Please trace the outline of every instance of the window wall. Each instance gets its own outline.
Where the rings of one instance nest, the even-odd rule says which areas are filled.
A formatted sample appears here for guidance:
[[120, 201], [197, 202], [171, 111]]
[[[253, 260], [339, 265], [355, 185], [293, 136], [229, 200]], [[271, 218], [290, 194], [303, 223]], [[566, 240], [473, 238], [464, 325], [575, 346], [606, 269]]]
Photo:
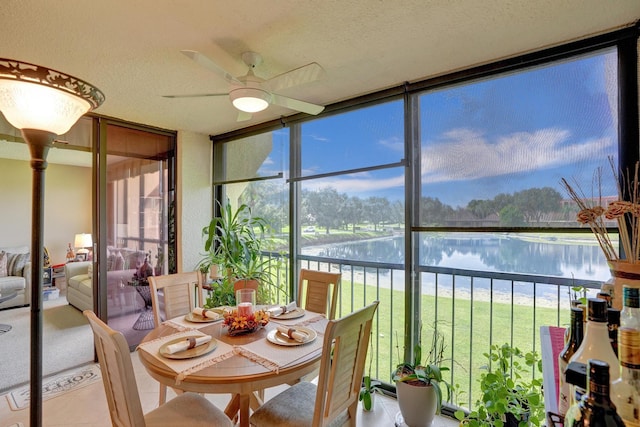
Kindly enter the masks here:
[[[561, 281], [593, 284], [610, 278], [606, 261], [590, 230], [576, 223], [576, 210], [560, 180], [578, 184], [585, 197], [605, 203], [616, 195], [616, 169], [633, 164], [638, 157], [638, 140], [628, 141], [618, 136], [626, 129], [638, 128], [638, 118], [618, 94], [625, 88], [619, 77], [637, 55], [635, 49], [621, 50], [619, 40], [632, 35], [625, 33], [585, 41], [381, 92], [362, 100], [329, 107], [321, 117], [293, 118], [289, 123], [289, 171], [284, 169], [288, 190], [289, 229], [290, 289], [294, 292], [295, 272], [301, 267], [342, 272], [343, 281], [338, 312], [343, 314], [376, 299], [381, 299], [375, 327], [373, 375], [385, 381], [398, 362], [411, 359], [413, 345], [420, 340], [428, 345], [433, 327], [446, 331], [446, 358], [462, 362], [451, 370], [451, 382], [460, 383], [470, 402], [474, 394], [472, 372], [478, 371], [480, 362], [471, 355], [485, 351], [486, 342], [506, 343], [537, 351], [538, 326], [560, 321], [560, 311], [542, 312], [526, 303], [541, 298], [551, 306], [569, 308], [569, 293], [561, 294], [558, 286], [537, 286], [546, 277], [552, 285]], [[231, 147], [239, 141], [235, 135], [213, 137], [216, 147]], [[240, 182], [226, 183], [218, 180], [217, 192], [252, 184]], [[220, 155], [214, 158], [214, 169], [227, 170], [231, 164]], [[492, 317], [502, 301], [509, 307], [501, 319]], [[616, 223], [607, 223], [613, 241], [617, 242]], [[271, 209], [266, 205], [255, 205], [258, 216]], [[516, 312], [524, 321], [515, 321]]]

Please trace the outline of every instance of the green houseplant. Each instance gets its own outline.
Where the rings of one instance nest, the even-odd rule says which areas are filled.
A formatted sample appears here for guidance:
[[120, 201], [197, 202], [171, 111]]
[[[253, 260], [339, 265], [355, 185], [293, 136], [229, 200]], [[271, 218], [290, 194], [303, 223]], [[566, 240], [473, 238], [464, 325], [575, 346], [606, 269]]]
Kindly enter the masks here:
[[541, 371], [542, 367], [541, 360], [536, 352], [524, 353], [519, 349], [508, 344], [491, 346], [491, 352], [483, 354], [491, 364], [491, 368], [482, 374], [479, 380], [482, 394], [481, 398], [477, 401], [474, 409], [468, 415], [460, 410], [456, 411], [455, 415], [462, 425], [474, 427], [487, 426], [525, 426], [532, 425], [541, 426], [544, 420], [544, 405], [541, 388], [543, 380], [532, 377], [528, 369], [535, 366]]
[[376, 380], [371, 380], [371, 372], [373, 357], [373, 340], [370, 340], [370, 349], [368, 357], [369, 359], [368, 375], [363, 377], [363, 385], [360, 391], [358, 400], [362, 402], [362, 406], [365, 411], [371, 411], [374, 406], [374, 396], [376, 392], [381, 384], [381, 382]]
[[392, 373], [392, 379], [396, 384], [397, 399], [405, 424], [411, 427], [417, 427], [430, 426], [436, 414], [440, 412], [443, 397], [442, 385], [446, 386], [447, 400], [450, 396], [451, 389], [447, 381], [443, 378], [442, 373], [450, 369], [441, 365], [444, 360], [444, 336], [434, 326], [431, 343], [425, 364], [422, 364], [422, 351], [421, 340], [414, 347], [414, 355], [413, 362], [400, 363]]

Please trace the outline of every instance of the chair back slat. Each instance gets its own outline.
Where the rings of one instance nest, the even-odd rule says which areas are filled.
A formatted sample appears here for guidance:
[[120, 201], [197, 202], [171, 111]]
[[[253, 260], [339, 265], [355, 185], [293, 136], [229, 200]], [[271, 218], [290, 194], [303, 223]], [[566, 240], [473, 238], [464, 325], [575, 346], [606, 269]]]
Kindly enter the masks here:
[[332, 273], [305, 269], [301, 269], [299, 277], [298, 296], [297, 304], [306, 310], [326, 314], [328, 319], [334, 319], [335, 317], [338, 296], [341, 277], [341, 273]]
[[[196, 272], [186, 272], [157, 276], [148, 277], [149, 282], [155, 326], [158, 327], [163, 320], [171, 319], [191, 312], [195, 306], [195, 289], [198, 288], [198, 301], [202, 301], [202, 288]], [[160, 303], [160, 292], [163, 296], [164, 306]]]
[[87, 318], [94, 334], [94, 342], [101, 369], [101, 374], [109, 408], [112, 424], [121, 427], [145, 427], [145, 422], [127, 342], [121, 332], [116, 331], [112, 329], [98, 318], [93, 311], [86, 309], [83, 313]]
[[325, 350], [321, 362], [318, 385], [315, 404], [313, 426], [323, 426], [328, 424], [347, 409], [351, 425], [355, 425], [357, 402], [362, 380], [374, 313], [378, 305], [378, 300], [366, 307], [337, 320], [331, 320], [326, 329], [323, 343]]

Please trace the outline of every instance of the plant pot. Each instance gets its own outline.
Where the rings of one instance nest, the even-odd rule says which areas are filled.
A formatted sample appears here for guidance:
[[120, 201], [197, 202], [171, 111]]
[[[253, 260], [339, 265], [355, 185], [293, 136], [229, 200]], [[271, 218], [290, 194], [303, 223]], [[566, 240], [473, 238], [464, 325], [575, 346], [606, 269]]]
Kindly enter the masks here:
[[369, 408], [365, 407], [365, 404], [363, 400], [362, 404], [362, 407], [363, 411], [368, 412], [373, 411], [375, 407], [375, 398], [376, 394], [375, 392], [371, 392], [369, 393], [370, 399], [370, 406]]
[[397, 399], [404, 422], [408, 427], [430, 427], [434, 419], [437, 409], [437, 395], [432, 385], [418, 386], [411, 385], [401, 381], [396, 381], [396, 389]]

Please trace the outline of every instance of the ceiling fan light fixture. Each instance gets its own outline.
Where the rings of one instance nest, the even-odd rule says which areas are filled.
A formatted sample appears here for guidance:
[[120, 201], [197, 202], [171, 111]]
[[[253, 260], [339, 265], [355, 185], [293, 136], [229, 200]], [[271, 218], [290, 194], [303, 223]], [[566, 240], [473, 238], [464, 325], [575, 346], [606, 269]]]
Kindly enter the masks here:
[[271, 99], [271, 97], [269, 93], [263, 90], [255, 88], [239, 88], [230, 92], [229, 95], [233, 105], [239, 110], [250, 113], [253, 113], [261, 111], [267, 108]]

